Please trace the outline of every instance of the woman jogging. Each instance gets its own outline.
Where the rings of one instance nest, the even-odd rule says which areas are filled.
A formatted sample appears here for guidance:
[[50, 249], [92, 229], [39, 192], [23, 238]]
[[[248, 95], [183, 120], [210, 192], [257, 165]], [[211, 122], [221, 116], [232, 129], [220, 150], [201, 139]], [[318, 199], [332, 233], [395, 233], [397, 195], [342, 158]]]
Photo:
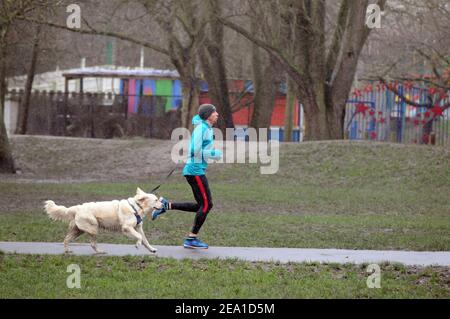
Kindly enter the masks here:
[[199, 107], [198, 114], [192, 118], [192, 123], [195, 127], [190, 142], [188, 158], [183, 170], [183, 174], [192, 189], [196, 202], [184, 203], [180, 203], [170, 202], [163, 198], [161, 200], [165, 206], [162, 209], [156, 210], [152, 213], [152, 220], [154, 220], [160, 215], [171, 209], [192, 212], [196, 212], [193, 226], [183, 245], [186, 248], [194, 248], [207, 249], [209, 246], [198, 238], [198, 234], [209, 212], [213, 206], [211, 194], [207, 178], [205, 174], [208, 164], [207, 159], [220, 159], [222, 155], [221, 151], [213, 148], [213, 132], [212, 127], [217, 121], [219, 116], [214, 105], [210, 104], [204, 104]]

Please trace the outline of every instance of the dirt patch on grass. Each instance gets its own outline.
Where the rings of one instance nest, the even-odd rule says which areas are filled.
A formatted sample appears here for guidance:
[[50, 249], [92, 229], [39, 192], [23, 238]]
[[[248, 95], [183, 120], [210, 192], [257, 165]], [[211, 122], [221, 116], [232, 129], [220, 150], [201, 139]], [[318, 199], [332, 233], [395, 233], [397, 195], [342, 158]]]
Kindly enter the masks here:
[[[340, 184], [348, 181], [367, 179], [376, 180], [385, 178], [417, 178], [417, 183], [421, 182], [422, 173], [433, 176], [436, 170], [438, 177], [449, 171], [450, 152], [447, 148], [362, 141], [318, 141], [320, 142], [283, 143], [280, 147], [280, 166], [276, 175], [260, 175], [260, 164], [214, 164], [207, 174], [212, 177], [216, 176], [231, 183], [254, 179], [278, 177], [273, 179], [283, 183], [292, 179], [297, 182], [308, 179], [308, 183]], [[12, 135], [10, 140], [16, 165], [20, 170], [20, 174], [10, 175], [1, 174], [0, 179], [5, 181], [41, 183], [81, 183], [97, 181], [114, 182], [139, 181], [164, 177], [175, 165], [170, 157], [175, 141], [139, 138], [123, 139], [100, 139], [42, 136], [30, 136]], [[183, 165], [179, 163], [177, 171], [181, 171]]]
[[175, 165], [171, 160], [171, 150], [174, 144], [172, 141], [140, 138], [126, 139], [97, 139], [44, 136], [16, 136], [10, 137], [15, 162], [20, 171], [15, 175], [1, 175], [1, 180], [8, 181], [42, 183], [56, 183], [60, 182], [69, 183], [99, 181], [122, 181], [141, 180], [165, 174]]
[[[99, 139], [46, 136], [11, 135], [10, 140], [14, 159], [19, 172], [15, 174], [0, 174], [0, 181], [9, 181], [25, 183], [67, 183], [108, 182], [117, 182], [144, 181], [163, 178], [176, 166], [176, 173], [181, 174], [183, 163], [177, 165], [172, 160], [171, 152], [176, 142], [165, 140], [139, 138], [121, 139]], [[225, 165], [211, 164], [218, 170], [223, 170]]]

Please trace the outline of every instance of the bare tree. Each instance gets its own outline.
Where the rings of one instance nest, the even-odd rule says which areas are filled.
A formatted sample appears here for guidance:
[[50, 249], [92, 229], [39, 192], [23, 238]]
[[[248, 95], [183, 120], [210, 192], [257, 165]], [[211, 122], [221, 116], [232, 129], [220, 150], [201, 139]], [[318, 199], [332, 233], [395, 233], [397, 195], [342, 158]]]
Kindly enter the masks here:
[[8, 44], [7, 37], [12, 25], [15, 21], [16, 17], [28, 8], [29, 1], [4, 1], [0, 9], [0, 173], [15, 173], [14, 163], [4, 121], [4, 109], [5, 97], [7, 89], [6, 80], [6, 70], [7, 66], [6, 64]]
[[[362, 74], [367, 73], [371, 75], [360, 76], [361, 80], [380, 81], [402, 101], [411, 106], [426, 109], [426, 118], [422, 127], [423, 143], [428, 143], [428, 139], [431, 135], [434, 122], [450, 107], [450, 103], [445, 102], [450, 85], [450, 44], [448, 40], [450, 36], [450, 6], [448, 1], [442, 0], [419, 1], [415, 0], [396, 0], [388, 3], [389, 15], [385, 17], [384, 24], [389, 26], [381, 29], [362, 55]], [[404, 87], [418, 86], [427, 97], [425, 102], [419, 102], [413, 98], [402, 93], [397, 86], [397, 82], [403, 82]]]
[[438, 0], [423, 1], [415, 0], [398, 0], [388, 4], [389, 15], [384, 18], [384, 26], [372, 40], [362, 54], [362, 74], [371, 74], [371, 76], [360, 76], [361, 79], [370, 80], [377, 80], [381, 77], [388, 80], [422, 82], [426, 85], [448, 90], [450, 89], [448, 69], [450, 64], [450, 44], [448, 40], [450, 36], [450, 6], [447, 0]]
[[203, 44], [198, 50], [200, 62], [203, 70], [203, 75], [208, 83], [209, 89], [209, 94], [213, 103], [218, 107], [218, 111], [221, 115], [218, 125], [223, 131], [227, 128], [234, 127], [228, 87], [224, 53], [224, 26], [216, 18], [221, 14], [222, 8], [218, 0], [208, 0], [204, 2], [206, 9], [204, 20], [209, 20], [208, 26], [205, 26]]
[[35, 34], [32, 45], [32, 53], [31, 60], [27, 75], [25, 88], [24, 95], [22, 102], [19, 108], [18, 123], [16, 131], [16, 134], [26, 134], [27, 130], [28, 114], [29, 114], [30, 100], [32, 90], [32, 86], [34, 79], [36, 70], [36, 66], [39, 53], [39, 48], [41, 29], [41, 25], [37, 25], [35, 28]]
[[160, 27], [166, 34], [168, 45], [167, 51], [171, 61], [178, 71], [182, 83], [183, 97], [183, 103], [181, 113], [181, 122], [183, 127], [191, 127], [190, 119], [197, 110], [199, 93], [199, 87], [196, 74], [196, 52], [201, 41], [201, 30], [204, 26], [201, 20], [201, 12], [199, 2], [191, 1], [169, 1], [169, 2], [150, 0], [144, 0], [143, 3], [151, 16], [156, 19]]
[[[252, 62], [254, 97], [254, 108], [250, 123], [250, 126], [256, 128], [269, 128], [271, 123], [271, 118], [275, 104], [276, 97], [281, 83], [281, 76], [280, 67], [278, 64], [278, 60], [254, 43], [252, 43]], [[257, 1], [252, 1], [249, 3], [252, 11], [248, 13], [255, 16], [251, 21], [251, 28], [252, 34], [265, 38], [276, 37], [282, 37], [278, 22], [274, 17], [278, 9], [276, 2], [267, 2], [261, 3]]]
[[26, 16], [40, 15], [43, 12], [47, 12], [60, 1], [42, 0], [4, 0], [0, 8], [0, 105], [0, 172], [11, 173], [15, 172], [14, 162], [12, 157], [11, 150], [4, 122], [4, 109], [5, 97], [7, 89], [6, 80], [8, 50], [9, 40], [8, 35], [14, 28], [16, 24]]
[[[183, 127], [190, 127], [190, 117], [196, 112], [198, 104], [199, 88], [196, 72], [197, 68], [197, 57], [198, 49], [203, 39], [203, 29], [208, 21], [201, 20], [205, 17], [201, 1], [189, 1], [173, 0], [169, 1], [157, 0], [142, 0], [126, 1], [116, 1], [117, 5], [110, 8], [108, 18], [109, 23], [106, 24], [100, 21], [83, 19], [83, 27], [79, 29], [71, 28], [57, 22], [39, 19], [34, 19], [22, 16], [22, 20], [43, 24], [81, 34], [86, 34], [109, 37], [127, 41], [152, 50], [168, 57], [179, 73], [182, 84], [182, 96], [181, 122]], [[142, 39], [134, 36], [131, 31], [137, 28], [145, 29], [146, 27], [154, 32], [146, 32], [146, 37]], [[126, 15], [127, 10], [121, 10], [133, 5], [139, 7], [134, 11], [140, 11], [137, 17], [130, 17]], [[122, 22], [118, 28], [111, 22], [116, 20], [125, 13], [123, 20], [130, 22], [130, 28], [125, 28]], [[164, 36], [158, 39], [157, 35], [162, 33]]]
[[[299, 48], [295, 51], [294, 55], [290, 55], [282, 39], [273, 38], [268, 41], [256, 36], [250, 31], [228, 19], [220, 17], [220, 21], [265, 50], [282, 65], [285, 70], [296, 83], [298, 94], [304, 108], [306, 129], [305, 138], [310, 140], [343, 139], [343, 123], [345, 115], [345, 104], [352, 86], [360, 53], [371, 31], [365, 26], [366, 11], [369, 1], [365, 0], [360, 1], [342, 0], [335, 23], [336, 27], [331, 39], [327, 39], [325, 29], [325, 15], [327, 8], [324, 0], [313, 1], [309, 0], [279, 0], [276, 4], [291, 11], [293, 17], [291, 23], [294, 29], [294, 38], [299, 44]], [[377, 2], [383, 10], [386, 0], [381, 0]]]

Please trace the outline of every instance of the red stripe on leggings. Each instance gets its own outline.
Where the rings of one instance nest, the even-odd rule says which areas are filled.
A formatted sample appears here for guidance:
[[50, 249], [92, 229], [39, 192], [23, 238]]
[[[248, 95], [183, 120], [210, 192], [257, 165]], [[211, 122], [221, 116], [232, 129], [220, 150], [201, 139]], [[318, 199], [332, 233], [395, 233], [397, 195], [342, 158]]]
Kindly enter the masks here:
[[202, 182], [200, 177], [199, 176], [195, 176], [195, 178], [200, 189], [203, 199], [204, 203], [203, 208], [203, 213], [206, 213], [208, 208], [208, 202], [207, 197], [204, 186]]

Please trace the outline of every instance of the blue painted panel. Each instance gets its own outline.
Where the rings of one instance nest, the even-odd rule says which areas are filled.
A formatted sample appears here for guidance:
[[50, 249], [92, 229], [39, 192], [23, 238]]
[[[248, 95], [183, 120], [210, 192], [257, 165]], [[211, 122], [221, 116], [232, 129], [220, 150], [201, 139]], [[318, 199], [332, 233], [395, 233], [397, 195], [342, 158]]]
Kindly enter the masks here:
[[156, 91], [156, 82], [155, 80], [145, 79], [143, 82], [143, 95], [155, 95]]
[[173, 97], [172, 107], [173, 109], [177, 109], [181, 107], [182, 105], [182, 85], [180, 80], [174, 80], [173, 83], [173, 93], [174, 99]]
[[205, 81], [201, 80], [200, 83], [200, 92], [208, 92], [209, 90], [208, 83]]
[[134, 112], [137, 113], [138, 111], [138, 109], [140, 98], [142, 86], [142, 80], [136, 80], [135, 92], [134, 93], [136, 96], [134, 102]]

